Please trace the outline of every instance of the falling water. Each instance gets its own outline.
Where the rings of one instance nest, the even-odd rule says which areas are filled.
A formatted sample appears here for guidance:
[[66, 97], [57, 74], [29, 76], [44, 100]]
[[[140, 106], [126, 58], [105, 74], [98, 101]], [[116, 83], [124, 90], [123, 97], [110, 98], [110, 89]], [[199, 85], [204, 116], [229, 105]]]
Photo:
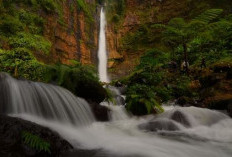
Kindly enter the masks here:
[[[46, 84], [20, 80], [16, 80], [5, 74], [0, 74], [0, 111], [18, 117], [31, 121], [50, 128], [58, 133], [72, 144], [76, 149], [93, 150], [99, 150], [105, 153], [98, 156], [106, 157], [110, 156], [125, 157], [203, 157], [231, 157], [232, 151], [231, 142], [232, 144], [232, 120], [227, 116], [222, 113], [215, 111], [193, 107], [185, 108], [173, 108], [158, 116], [139, 117], [132, 117], [127, 115], [123, 106], [111, 106], [112, 121], [102, 123], [94, 121], [93, 115], [86, 101], [75, 96], [67, 90], [57, 86]], [[138, 126], [145, 125], [150, 122], [160, 123], [161, 128], [155, 132], [142, 129]], [[177, 126], [177, 130], [168, 130], [170, 124]]]
[[100, 27], [99, 42], [99, 46], [98, 55], [99, 63], [98, 68], [100, 80], [101, 82], [105, 82], [108, 83], [109, 81], [108, 75], [107, 72], [107, 58], [106, 41], [106, 36], [105, 29], [106, 25], [105, 14], [103, 7], [101, 8], [100, 19]]
[[51, 85], [42, 83], [27, 81], [17, 80], [4, 73], [0, 73], [0, 105], [2, 112], [10, 114], [27, 114], [43, 118], [48, 119], [59, 121], [63, 123], [71, 124], [75, 124], [77, 126], [89, 124], [94, 121], [94, 117], [91, 111], [88, 103], [83, 99], [77, 97], [67, 90], [58, 86]]
[[[105, 153], [96, 156], [106, 157], [110, 156], [125, 157], [210, 157], [231, 157], [232, 151], [232, 119], [222, 113], [215, 111], [193, 107], [185, 108], [165, 107], [166, 111], [162, 114], [157, 116], [135, 117], [128, 115], [123, 105], [110, 105], [105, 102], [101, 104], [109, 107], [111, 111], [110, 113], [111, 121], [102, 123], [95, 121], [88, 103], [84, 100], [75, 96], [67, 90], [57, 86], [23, 80], [17, 80], [12, 78], [6, 74], [0, 74], [0, 113], [6, 113], [12, 116], [19, 117], [48, 127], [53, 130], [58, 132], [61, 136], [70, 142], [76, 149], [93, 150], [99, 150]], [[110, 82], [107, 73], [107, 59], [105, 29], [105, 16], [103, 8], [101, 10], [101, 22], [99, 40], [99, 50], [98, 54], [99, 60], [99, 77], [102, 82]], [[110, 87], [115, 97], [121, 94], [116, 88]], [[148, 126], [155, 124], [155, 126]]]

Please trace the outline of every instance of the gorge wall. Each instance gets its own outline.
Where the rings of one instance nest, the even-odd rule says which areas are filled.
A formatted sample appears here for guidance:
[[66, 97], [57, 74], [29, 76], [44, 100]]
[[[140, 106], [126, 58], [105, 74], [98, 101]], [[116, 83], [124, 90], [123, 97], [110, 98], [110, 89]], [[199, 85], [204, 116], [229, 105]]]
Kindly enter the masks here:
[[[107, 34], [108, 40], [109, 62], [110, 73], [112, 78], [118, 78], [130, 74], [132, 70], [139, 62], [140, 56], [150, 48], [154, 47], [154, 45], [159, 46], [161, 41], [160, 37], [159, 32], [155, 32], [152, 28], [152, 24], [163, 24], [168, 23], [169, 20], [176, 17], [181, 17], [187, 19], [187, 20], [195, 17], [201, 13], [206, 9], [213, 8], [224, 8], [226, 13], [230, 11], [228, 6], [232, 3], [231, 1], [225, 0], [222, 2], [218, 0], [213, 1], [207, 0], [150, 0], [120, 0], [116, 2], [112, 0], [107, 0], [108, 4], [108, 27]], [[148, 37], [146, 38], [140, 36], [140, 33]], [[119, 9], [122, 12], [118, 12]]]
[[[58, 61], [64, 64], [71, 64], [72, 60], [77, 60], [84, 64], [89, 64], [97, 62], [97, 54], [98, 30], [98, 10], [94, 8], [96, 8], [96, 4], [95, 0], [86, 0], [85, 3], [86, 3], [85, 8], [79, 8], [78, 3], [74, 0], [66, 0], [62, 1], [63, 17], [63, 21], [62, 23], [58, 21], [55, 15], [48, 15], [50, 16], [45, 15], [47, 22], [45, 28], [45, 32], [44, 34], [52, 43], [51, 57], [48, 57], [50, 61], [48, 62], [54, 61]], [[47, 61], [46, 58], [41, 57], [41, 59]]]
[[[16, 47], [26, 47], [31, 50], [38, 60], [47, 64], [55, 63], [72, 64], [77, 61], [84, 64], [97, 64], [97, 49], [100, 7], [98, 2], [94, 0], [42, 0], [44, 1], [36, 0], [21, 0], [13, 1], [9, 1], [0, 1], [1, 24], [0, 35], [0, 48], [4, 50], [10, 50]], [[31, 39], [35, 39], [38, 37], [47, 42], [36, 49], [36, 41], [31, 45], [32, 41]], [[11, 39], [17, 42], [17, 46], [11, 43]], [[43, 53], [42, 47], [46, 47], [46, 53]], [[23, 34], [23, 39], [18, 37], [20, 33]], [[38, 39], [37, 42], [41, 42]]]

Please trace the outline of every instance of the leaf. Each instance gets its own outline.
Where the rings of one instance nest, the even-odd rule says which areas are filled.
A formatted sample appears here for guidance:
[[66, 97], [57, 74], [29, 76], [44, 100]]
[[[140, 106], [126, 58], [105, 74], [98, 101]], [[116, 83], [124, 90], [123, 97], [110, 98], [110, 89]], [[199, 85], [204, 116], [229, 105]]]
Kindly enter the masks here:
[[202, 21], [206, 23], [208, 23], [212, 21], [218, 17], [223, 11], [223, 9], [211, 9], [207, 10], [203, 13], [195, 18], [194, 20]]

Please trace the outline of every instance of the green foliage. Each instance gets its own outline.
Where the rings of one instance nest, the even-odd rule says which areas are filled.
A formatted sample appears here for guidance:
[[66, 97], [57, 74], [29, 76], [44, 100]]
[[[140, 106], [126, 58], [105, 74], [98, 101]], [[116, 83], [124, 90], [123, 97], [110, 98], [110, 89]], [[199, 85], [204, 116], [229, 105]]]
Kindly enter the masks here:
[[50, 154], [51, 152], [50, 147], [51, 147], [49, 142], [46, 141], [38, 136], [26, 131], [23, 131], [22, 134], [22, 138], [24, 143], [32, 148], [33, 148], [39, 151], [43, 151]]
[[7, 72], [16, 77], [20, 77], [25, 78], [29, 80], [35, 80], [33, 81], [43, 80], [44, 70], [45, 67], [35, 59], [31, 52], [27, 49], [23, 48], [17, 48], [10, 51], [6, 51], [2, 50], [0, 54], [0, 71], [2, 71]]
[[18, 33], [16, 36], [9, 38], [9, 43], [12, 48], [26, 48], [35, 51], [40, 52], [44, 52], [42, 53], [48, 54], [50, 53], [51, 45], [50, 41], [47, 40], [43, 37], [39, 35], [35, 35], [28, 33]]
[[31, 33], [36, 34], [41, 34], [43, 33], [44, 25], [45, 22], [43, 18], [37, 15], [24, 10], [25, 9], [21, 9], [19, 12], [19, 19], [22, 23], [26, 24], [27, 27]]
[[18, 32], [22, 31], [24, 28], [24, 24], [21, 23], [18, 19], [8, 15], [2, 15], [4, 16], [0, 16], [0, 35], [3, 35], [7, 37], [10, 36], [14, 35]]
[[92, 14], [91, 15], [91, 10], [84, 0], [76, 0], [78, 9], [82, 11], [89, 17], [91, 21], [93, 21]]
[[151, 88], [145, 85], [138, 84], [134, 84], [134, 85], [129, 87], [127, 91], [127, 96], [126, 100], [127, 104], [126, 106], [127, 110], [131, 112], [135, 115], [143, 115], [150, 114], [154, 112], [154, 110], [159, 113], [163, 112], [163, 110], [159, 103], [158, 101], [157, 103], [157, 99], [155, 94]]
[[207, 10], [203, 13], [195, 18], [194, 20], [206, 22], [204, 23], [208, 23], [212, 21], [217, 18], [221, 13], [222, 15], [223, 9], [210, 9], [208, 10]]
[[48, 79], [69, 90], [78, 96], [81, 97], [85, 98], [85, 99], [100, 103], [101, 102], [107, 97], [107, 93], [106, 91], [99, 82], [99, 80], [95, 72], [92, 67], [77, 65], [73, 66], [61, 65], [57, 64], [59, 65], [52, 66], [48, 71]]
[[139, 69], [147, 67], [154, 68], [161, 67], [165, 64], [163, 63], [167, 63], [170, 59], [169, 53], [166, 53], [157, 49], [150, 49], [152, 50], [148, 50], [145, 54], [145, 55], [142, 56], [140, 60], [140, 63], [137, 68]]
[[40, 5], [43, 9], [49, 13], [50, 13], [54, 12], [57, 7], [56, 4], [57, 3], [53, 0], [37, 0], [37, 3], [40, 4]]

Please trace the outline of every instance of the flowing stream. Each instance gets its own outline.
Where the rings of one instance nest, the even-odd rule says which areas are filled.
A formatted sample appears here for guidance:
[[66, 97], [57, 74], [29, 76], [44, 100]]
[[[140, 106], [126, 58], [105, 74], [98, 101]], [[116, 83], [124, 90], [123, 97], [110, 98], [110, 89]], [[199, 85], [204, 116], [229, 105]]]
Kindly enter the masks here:
[[[48, 127], [57, 132], [77, 149], [90, 150], [98, 150], [104, 154], [96, 154], [96, 157], [115, 157], [201, 157], [232, 157], [232, 120], [225, 114], [215, 111], [193, 107], [184, 107], [184, 108], [169, 106], [165, 107], [166, 111], [162, 114], [155, 116], [152, 115], [138, 118], [128, 115], [123, 105], [111, 105], [104, 102], [101, 104], [107, 106], [111, 109], [110, 116], [112, 121], [106, 122], [96, 122], [88, 103], [84, 100], [75, 96], [67, 90], [57, 86], [42, 83], [38, 83], [29, 81], [12, 79], [9, 75], [2, 73], [0, 76], [0, 110], [12, 116], [19, 117], [39, 124]], [[102, 82], [109, 82], [107, 74], [107, 59], [105, 37], [105, 17], [103, 9], [101, 9], [101, 26], [99, 44], [99, 75]], [[120, 94], [116, 89], [115, 94]]]
[[[41, 83], [37, 83], [28, 81], [16, 80], [5, 74], [0, 74], [0, 87], [1, 107], [4, 102], [5, 106], [1, 109], [12, 116], [19, 117], [48, 127], [57, 132], [72, 144], [76, 149], [93, 150], [100, 150], [106, 153], [100, 157], [111, 156], [121, 157], [128, 156], [132, 157], [136, 156], [143, 157], [197, 157], [231, 157], [232, 151], [232, 120], [225, 114], [215, 111], [193, 107], [188, 107], [184, 108], [178, 107], [164, 107], [169, 109], [162, 114], [157, 116], [148, 116], [139, 118], [128, 115], [123, 106], [110, 106], [111, 111], [110, 114], [112, 118], [110, 122], [96, 122], [87, 102], [80, 98], [76, 97], [68, 91], [60, 87]], [[162, 126], [156, 131], [143, 130], [139, 127], [149, 122], [154, 122]], [[169, 125], [177, 127], [177, 130], [171, 130], [167, 129]], [[180, 120], [172, 117], [177, 114]]]

